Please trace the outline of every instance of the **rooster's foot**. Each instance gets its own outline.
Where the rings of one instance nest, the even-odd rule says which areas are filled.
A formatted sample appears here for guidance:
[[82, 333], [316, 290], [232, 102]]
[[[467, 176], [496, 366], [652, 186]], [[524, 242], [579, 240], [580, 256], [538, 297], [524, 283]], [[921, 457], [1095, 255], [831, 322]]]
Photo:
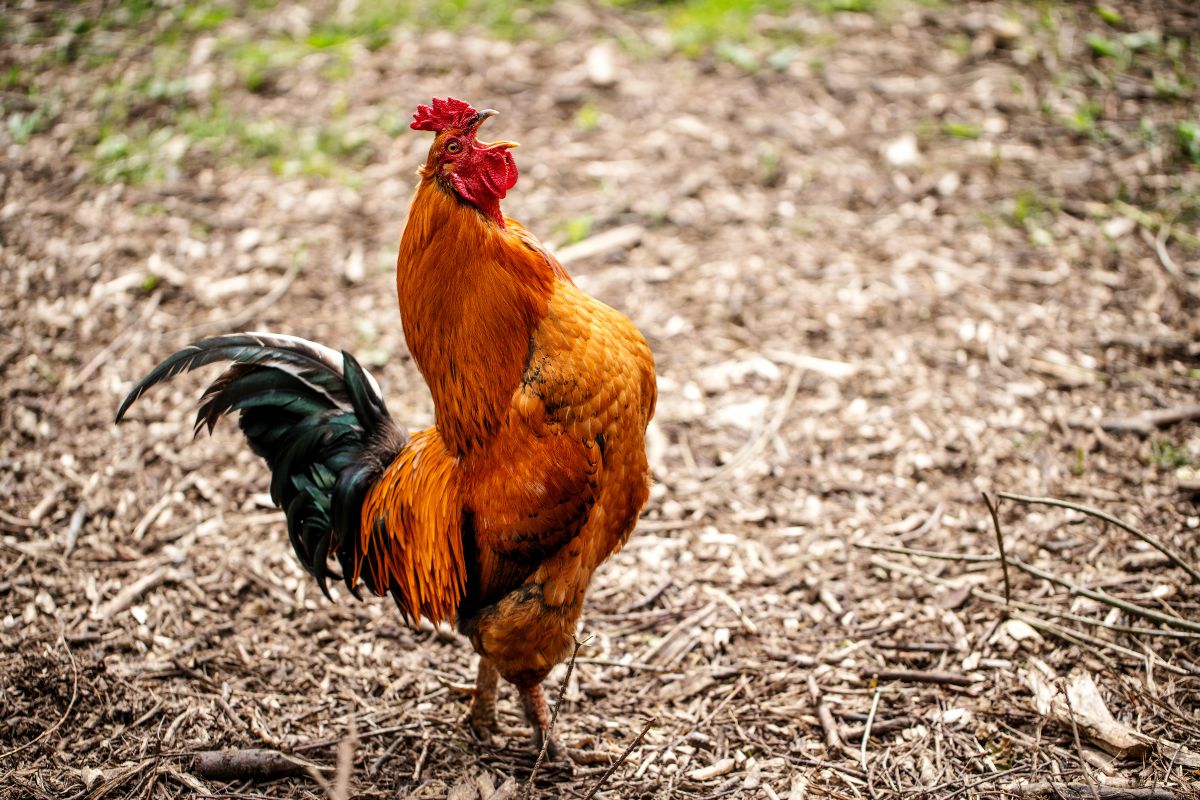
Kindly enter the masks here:
[[494, 734], [499, 731], [496, 713], [496, 705], [498, 690], [498, 672], [490, 660], [486, 658], [481, 658], [478, 670], [475, 691], [467, 721], [470, 728], [476, 737], [482, 742], [489, 742]]
[[544, 744], [546, 748], [546, 761], [566, 761], [570, 759], [570, 752], [556, 740], [551, 733], [551, 714], [541, 686], [536, 685], [527, 690], [520, 690], [520, 696], [525, 716], [532, 728], [532, 742], [535, 752], [540, 753]]
[[471, 712], [467, 716], [465, 722], [477, 740], [486, 744], [491, 742], [493, 735], [499, 733], [499, 726], [493, 708], [490, 714], [477, 712], [477, 707], [473, 705]]
[[550, 762], [569, 762], [571, 758], [569, 751], [563, 746], [558, 741], [554, 736], [550, 734], [548, 743], [546, 743], [547, 733], [535, 726], [532, 735], [532, 742], [535, 753], [540, 753], [544, 743], [546, 747], [545, 761]]

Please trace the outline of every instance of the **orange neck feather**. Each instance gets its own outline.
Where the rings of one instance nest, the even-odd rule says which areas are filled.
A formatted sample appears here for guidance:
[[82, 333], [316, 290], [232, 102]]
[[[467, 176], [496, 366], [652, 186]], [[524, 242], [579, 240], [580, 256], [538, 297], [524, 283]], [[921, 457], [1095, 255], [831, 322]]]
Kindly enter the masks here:
[[431, 391], [439, 432], [453, 454], [460, 457], [484, 445], [497, 430], [526, 368], [534, 328], [545, 313], [555, 275], [552, 267], [542, 255], [526, 246], [515, 232], [503, 228], [438, 185], [432, 177], [423, 177], [413, 198], [397, 261], [397, 290], [405, 337], [409, 348]]

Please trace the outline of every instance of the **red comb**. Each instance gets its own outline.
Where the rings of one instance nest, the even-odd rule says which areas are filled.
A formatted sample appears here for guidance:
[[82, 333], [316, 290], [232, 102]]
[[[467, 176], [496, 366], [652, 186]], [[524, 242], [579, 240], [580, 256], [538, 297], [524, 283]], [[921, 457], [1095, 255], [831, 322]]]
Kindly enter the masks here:
[[479, 114], [470, 104], [449, 96], [445, 100], [434, 98], [430, 106], [419, 105], [410, 127], [415, 130], [425, 130], [439, 133], [451, 128], [461, 128], [467, 125]]

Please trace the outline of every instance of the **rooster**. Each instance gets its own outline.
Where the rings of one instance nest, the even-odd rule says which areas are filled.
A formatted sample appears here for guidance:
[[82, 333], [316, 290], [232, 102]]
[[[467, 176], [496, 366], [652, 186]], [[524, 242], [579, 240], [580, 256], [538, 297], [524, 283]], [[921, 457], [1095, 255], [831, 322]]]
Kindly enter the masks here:
[[518, 179], [511, 142], [482, 143], [476, 138], [480, 127], [496, 110], [476, 110], [460, 99], [438, 99], [417, 108], [411, 128], [434, 133], [398, 250], [397, 289], [404, 337], [433, 398], [435, 425], [411, 434], [391, 419], [374, 378], [350, 355], [290, 335], [240, 333], [201, 340], [168, 357], [132, 388], [117, 412], [117, 422], [147, 389], [178, 374], [215, 362], [232, 362], [201, 397], [195, 432], [235, 410], [249, 446], [269, 465], [271, 499], [285, 512], [291, 547], [328, 597], [327, 580], [340, 578], [357, 597], [360, 583], [376, 595], [390, 594], [407, 623], [455, 621], [480, 657], [468, 724], [481, 741], [497, 731], [496, 704], [499, 677], [515, 685], [536, 746], [556, 755], [542, 682], [572, 651], [575, 629], [593, 571], [628, 539], [647, 497], [650, 482], [643, 438], [657, 401], [653, 358], [647, 342], [627, 317], [582, 292], [551, 253], [527, 229], [501, 213], [500, 202]]

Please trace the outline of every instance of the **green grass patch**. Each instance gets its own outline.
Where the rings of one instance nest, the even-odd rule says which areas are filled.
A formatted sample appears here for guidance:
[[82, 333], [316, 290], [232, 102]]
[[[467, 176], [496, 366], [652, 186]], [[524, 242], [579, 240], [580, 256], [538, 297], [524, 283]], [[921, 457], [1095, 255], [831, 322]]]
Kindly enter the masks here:
[[1182, 155], [1194, 165], [1200, 166], [1200, 122], [1194, 121], [1182, 121], [1177, 123], [1175, 132], [1177, 144]]
[[598, 108], [589, 101], [583, 104], [576, 113], [574, 121], [576, 127], [582, 131], [592, 131], [599, 127], [601, 120], [601, 114]]
[[590, 215], [584, 214], [565, 221], [562, 225], [562, 234], [566, 244], [574, 244], [582, 241], [586, 239], [590, 236], [593, 225], [593, 220]]
[[1123, 22], [1123, 18], [1119, 11], [1112, 7], [1105, 4], [1097, 4], [1095, 7], [1096, 14], [1103, 20], [1110, 25], [1114, 26], [1120, 26]]
[[661, 17], [677, 51], [688, 57], [710, 56], [735, 65], [747, 72], [753, 73], [763, 69], [782, 70], [804, 55], [798, 44], [827, 47], [832, 41], [812, 41], [813, 37], [791, 27], [759, 24], [762, 18], [783, 18], [804, 11], [822, 15], [851, 12], [890, 17], [901, 8], [935, 5], [939, 0], [778, 0], [667, 0], [660, 2], [645, 0], [605, 0], [612, 5], [636, 8]]
[[977, 139], [982, 135], [983, 131], [982, 127], [976, 124], [972, 123], [957, 121], [947, 121], [942, 126], [942, 131], [946, 134], [952, 137], [972, 140]]
[[1189, 451], [1186, 447], [1177, 445], [1165, 439], [1156, 439], [1151, 441], [1151, 462], [1164, 469], [1176, 469], [1180, 467], [1192, 466], [1192, 461]]

